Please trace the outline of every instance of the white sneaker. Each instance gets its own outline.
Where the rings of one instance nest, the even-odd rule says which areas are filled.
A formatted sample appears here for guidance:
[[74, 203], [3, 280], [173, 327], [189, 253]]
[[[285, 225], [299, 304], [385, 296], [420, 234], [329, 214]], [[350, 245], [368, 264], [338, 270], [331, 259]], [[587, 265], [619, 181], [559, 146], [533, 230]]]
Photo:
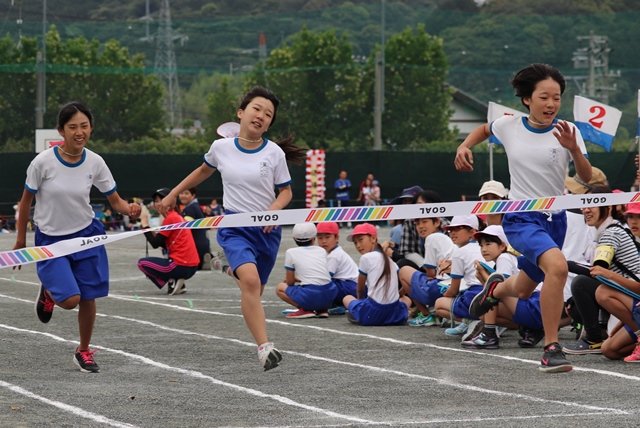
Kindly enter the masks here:
[[210, 262], [211, 270], [216, 270], [221, 272], [225, 274], [232, 275], [229, 272], [229, 264], [223, 251], [218, 251], [212, 258]]
[[263, 344], [258, 347], [258, 356], [259, 360], [265, 371], [272, 369], [278, 366], [282, 359], [281, 353], [276, 349], [274, 347], [272, 342], [268, 342]]
[[176, 281], [174, 286], [170, 294], [172, 295], [176, 295], [183, 294], [186, 292], [186, 287], [185, 289], [186, 284], [184, 279], [181, 278]]

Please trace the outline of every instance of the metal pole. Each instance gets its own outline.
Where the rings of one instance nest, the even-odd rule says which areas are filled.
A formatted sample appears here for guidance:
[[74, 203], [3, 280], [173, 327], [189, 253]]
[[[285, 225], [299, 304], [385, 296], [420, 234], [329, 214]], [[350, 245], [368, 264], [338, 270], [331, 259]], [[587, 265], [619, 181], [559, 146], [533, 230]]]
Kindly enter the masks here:
[[494, 173], [493, 154], [494, 144], [490, 142], [489, 143], [489, 162], [490, 174], [489, 178], [490, 180], [494, 180]]
[[376, 57], [375, 66], [375, 87], [374, 120], [374, 139], [373, 150], [378, 151], [382, 150], [382, 99], [381, 76], [382, 72], [381, 55], [379, 52]]
[[36, 116], [35, 120], [36, 129], [40, 129], [44, 128], [44, 115], [46, 111], [46, 24], [47, 4], [46, 0], [43, 0], [42, 36], [42, 50], [37, 52], [36, 63], [37, 67], [36, 80], [37, 80], [36, 91]]

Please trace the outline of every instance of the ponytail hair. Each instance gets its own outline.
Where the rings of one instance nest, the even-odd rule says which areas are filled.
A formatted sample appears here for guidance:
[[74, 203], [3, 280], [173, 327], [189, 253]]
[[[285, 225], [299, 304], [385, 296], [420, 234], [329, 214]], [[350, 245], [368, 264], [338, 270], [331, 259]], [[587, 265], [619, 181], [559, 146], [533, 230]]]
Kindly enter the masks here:
[[376, 285], [382, 281], [388, 286], [390, 278], [391, 272], [391, 267], [390, 258], [385, 254], [383, 249], [380, 243], [376, 243], [376, 248], [375, 246], [374, 251], [378, 251], [382, 254], [384, 262], [383, 270], [382, 274], [376, 283]]

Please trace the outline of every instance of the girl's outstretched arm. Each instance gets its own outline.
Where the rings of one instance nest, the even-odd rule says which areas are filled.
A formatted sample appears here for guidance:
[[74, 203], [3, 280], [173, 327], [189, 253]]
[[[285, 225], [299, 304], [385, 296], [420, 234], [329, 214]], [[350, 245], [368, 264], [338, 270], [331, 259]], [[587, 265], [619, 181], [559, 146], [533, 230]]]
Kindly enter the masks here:
[[489, 124], [483, 124], [472, 131], [458, 147], [456, 152], [456, 156], [454, 162], [455, 168], [459, 171], [473, 171], [473, 155], [471, 149], [476, 145], [487, 139], [490, 135]]

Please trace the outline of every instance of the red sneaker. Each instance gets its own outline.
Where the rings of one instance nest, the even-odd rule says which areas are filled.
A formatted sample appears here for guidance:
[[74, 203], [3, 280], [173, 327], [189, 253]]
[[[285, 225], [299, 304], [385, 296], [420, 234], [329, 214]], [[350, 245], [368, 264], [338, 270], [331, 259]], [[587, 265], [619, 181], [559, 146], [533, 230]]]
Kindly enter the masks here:
[[41, 285], [38, 297], [36, 301], [35, 308], [36, 314], [39, 319], [42, 323], [48, 323], [51, 319], [55, 304], [48, 291]]

